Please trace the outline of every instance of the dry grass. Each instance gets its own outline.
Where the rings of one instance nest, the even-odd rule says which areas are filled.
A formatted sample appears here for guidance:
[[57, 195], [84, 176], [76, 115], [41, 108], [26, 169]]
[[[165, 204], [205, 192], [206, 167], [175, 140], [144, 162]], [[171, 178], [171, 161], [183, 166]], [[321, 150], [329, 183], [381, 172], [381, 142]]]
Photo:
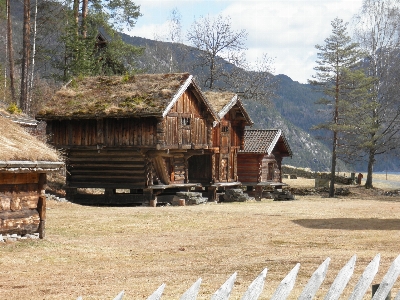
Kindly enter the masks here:
[[3, 161], [17, 160], [36, 161], [58, 161], [60, 159], [56, 151], [28, 133], [20, 126], [4, 118], [0, 117], [0, 160]]
[[169, 74], [141, 74], [129, 76], [105, 76], [78, 78], [74, 79], [69, 85], [60, 89], [38, 114], [38, 116], [57, 117], [78, 116], [82, 117], [107, 116], [128, 116], [134, 114], [152, 114], [156, 115], [162, 113], [180, 87], [189, 77], [189, 73], [173, 73]]
[[[49, 201], [47, 215], [47, 236], [45, 240], [19, 242], [0, 246], [0, 285], [3, 299], [76, 299], [80, 294], [86, 299], [112, 299], [123, 289], [126, 293], [124, 299], [146, 299], [161, 283], [167, 283], [163, 299], [176, 299], [200, 277], [203, 281], [198, 299], [208, 299], [233, 272], [238, 271], [237, 281], [230, 299], [239, 299], [253, 279], [267, 266], [268, 270], [266, 284], [261, 299], [269, 299], [280, 281], [299, 262], [301, 266], [295, 287], [289, 299], [296, 299], [314, 270], [328, 257], [332, 258], [327, 277], [316, 299], [322, 299], [337, 273], [353, 255], [357, 255], [356, 267], [350, 283], [344, 294], [348, 296], [365, 267], [377, 253], [381, 253], [381, 266], [374, 283], [379, 283], [392, 261], [399, 255], [400, 227], [400, 198], [376, 196], [371, 190], [367, 195], [361, 187], [352, 187], [353, 193], [350, 197], [329, 199], [315, 196], [297, 197], [295, 201], [279, 202], [264, 199], [260, 202], [209, 204], [199, 206], [150, 208], [144, 207], [88, 207], [67, 203]], [[391, 294], [396, 293], [400, 286], [397, 282]]]
[[216, 112], [220, 112], [228, 103], [230, 103], [236, 94], [235, 93], [227, 92], [221, 92], [207, 91], [203, 93], [211, 104]]

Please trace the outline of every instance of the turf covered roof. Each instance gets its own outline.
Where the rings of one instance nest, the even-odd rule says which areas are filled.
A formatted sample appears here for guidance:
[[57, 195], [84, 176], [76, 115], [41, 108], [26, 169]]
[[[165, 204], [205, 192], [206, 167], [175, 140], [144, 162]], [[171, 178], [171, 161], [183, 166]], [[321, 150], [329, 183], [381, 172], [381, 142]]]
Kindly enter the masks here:
[[222, 119], [229, 111], [232, 107], [236, 105], [239, 109], [247, 123], [246, 125], [252, 125], [253, 122], [244, 107], [236, 93], [228, 92], [222, 92], [208, 91], [203, 93], [204, 94], [212, 106], [214, 110], [218, 113], [219, 118]]
[[186, 89], [192, 86], [196, 94], [202, 98], [208, 108], [213, 115], [215, 119], [219, 119], [195, 83], [192, 76], [187, 73], [169, 73], [167, 74], [144, 74], [120, 76], [106, 76], [88, 77], [75, 79], [58, 91], [54, 96], [36, 116], [39, 119], [72, 118], [88, 118], [108, 116], [108, 117], [151, 116], [164, 116]]
[[0, 116], [0, 169], [6, 166], [16, 164], [16, 162], [24, 162], [29, 163], [26, 165], [33, 165], [28, 162], [34, 162], [34, 165], [43, 164], [45, 162], [56, 162], [60, 164], [53, 164], [54, 167], [58, 167], [62, 166], [61, 159], [56, 151], [27, 132], [20, 126], [12, 121]]

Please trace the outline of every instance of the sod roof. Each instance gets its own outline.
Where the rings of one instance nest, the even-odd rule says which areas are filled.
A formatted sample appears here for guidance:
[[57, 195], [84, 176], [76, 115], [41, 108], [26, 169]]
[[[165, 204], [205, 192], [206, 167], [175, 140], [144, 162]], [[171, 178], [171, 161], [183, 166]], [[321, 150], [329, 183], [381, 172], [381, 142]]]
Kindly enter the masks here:
[[0, 116], [0, 164], [9, 161], [15, 161], [36, 162], [40, 161], [53, 162], [59, 162], [61, 159], [56, 151], [27, 132], [20, 126], [10, 120]]
[[203, 93], [212, 106], [214, 110], [218, 113], [219, 118], [223, 118], [233, 106], [237, 105], [239, 109], [247, 123], [246, 125], [252, 125], [253, 123], [250, 117], [246, 111], [237, 94], [230, 92], [222, 92], [208, 91]]
[[[48, 101], [44, 108], [40, 110], [36, 117], [40, 119], [69, 118], [86, 118], [101, 117], [158, 116], [164, 116], [183, 92], [192, 85], [196, 93], [209, 106], [206, 100], [192, 78], [188, 73], [170, 73], [168, 74], [141, 74], [129, 76], [109, 76], [87, 77], [73, 80], [56, 93], [52, 99]], [[217, 118], [213, 111], [211, 113]]]

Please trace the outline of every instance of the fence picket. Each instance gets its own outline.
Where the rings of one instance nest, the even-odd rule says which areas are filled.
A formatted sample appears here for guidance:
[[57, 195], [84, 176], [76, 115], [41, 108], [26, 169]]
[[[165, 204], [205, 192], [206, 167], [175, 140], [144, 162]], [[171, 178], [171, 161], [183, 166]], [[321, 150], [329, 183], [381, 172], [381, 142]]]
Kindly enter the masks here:
[[147, 300], [160, 300], [165, 287], [165, 283], [163, 283], [152, 295], [147, 298]]
[[303, 290], [301, 295], [298, 298], [298, 300], [308, 300], [312, 299], [317, 292], [319, 288], [326, 276], [330, 261], [330, 260], [329, 256], [319, 267], [313, 274], [307, 284]]
[[265, 268], [258, 276], [249, 286], [247, 290], [241, 299], [242, 300], [257, 300], [262, 292], [264, 287], [264, 283], [267, 273], [267, 268]]
[[400, 254], [393, 262], [390, 267], [388, 271], [383, 278], [372, 300], [376, 300], [385, 299], [398, 277], [400, 273]]
[[181, 296], [180, 300], [196, 300], [197, 296], [200, 286], [202, 280], [199, 278], [185, 293]]
[[[353, 290], [348, 300], [359, 300], [363, 299], [375, 276], [377, 274], [380, 262], [380, 254], [377, 254], [372, 261], [368, 264]], [[339, 272], [328, 291], [324, 299], [327, 300], [337, 300], [340, 296], [348, 283], [353, 273], [356, 261], [356, 255], [354, 255]], [[313, 274], [297, 300], [311, 300], [315, 296], [326, 276], [330, 262], [329, 256], [318, 268]], [[392, 263], [389, 269], [383, 278], [372, 300], [384, 300], [389, 293], [400, 274], [400, 254]], [[286, 276], [279, 285], [272, 296], [271, 300], [284, 300], [288, 297], [294, 286], [300, 266], [299, 262]], [[260, 296], [263, 290], [267, 273], [267, 268], [265, 268], [250, 285], [240, 300], [257, 300]], [[228, 279], [211, 297], [211, 300], [228, 300], [232, 291], [237, 275], [236, 271]], [[200, 277], [180, 298], [180, 300], [196, 300], [202, 280]], [[162, 284], [147, 300], [160, 300], [166, 285]], [[125, 292], [121, 291], [113, 300], [122, 300]], [[394, 299], [395, 300], [400, 300], [400, 290]], [[83, 300], [81, 295], [75, 300]]]
[[377, 272], [378, 272], [380, 260], [380, 254], [377, 254], [374, 259], [370, 262], [361, 276], [354, 289], [350, 297], [349, 296], [349, 300], [358, 300], [363, 298], [374, 278]]
[[281, 282], [271, 299], [272, 300], [283, 300], [287, 298], [294, 286], [298, 271], [300, 267], [300, 263], [297, 263], [296, 265], [289, 273]]
[[230, 294], [233, 288], [234, 283], [236, 279], [237, 273], [236, 271], [211, 297], [211, 300], [225, 300], [229, 299]]
[[335, 300], [339, 299], [340, 296], [347, 284], [349, 280], [353, 273], [356, 260], [356, 255], [354, 255], [348, 262], [339, 272], [328, 292], [324, 299], [325, 300]]
[[122, 300], [124, 295], [124, 291], [122, 291], [112, 300]]

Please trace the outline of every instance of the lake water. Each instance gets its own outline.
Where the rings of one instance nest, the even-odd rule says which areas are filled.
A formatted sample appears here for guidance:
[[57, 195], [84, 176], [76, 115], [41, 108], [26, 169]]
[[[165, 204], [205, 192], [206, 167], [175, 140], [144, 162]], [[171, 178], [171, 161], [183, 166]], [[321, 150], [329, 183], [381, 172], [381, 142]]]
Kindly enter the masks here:
[[[380, 183], [385, 185], [386, 186], [390, 186], [391, 189], [400, 189], [400, 180], [395, 180], [377, 179], [377, 178], [373, 176], [372, 181], [373, 185], [378, 184]], [[374, 172], [373, 175], [375, 174], [384, 175], [388, 174], [389, 175], [400, 175], [400, 172]], [[366, 179], [366, 175], [364, 175], [364, 178], [362, 178], [361, 184], [365, 184]], [[364, 174], [365, 174], [365, 172], [361, 172]]]

